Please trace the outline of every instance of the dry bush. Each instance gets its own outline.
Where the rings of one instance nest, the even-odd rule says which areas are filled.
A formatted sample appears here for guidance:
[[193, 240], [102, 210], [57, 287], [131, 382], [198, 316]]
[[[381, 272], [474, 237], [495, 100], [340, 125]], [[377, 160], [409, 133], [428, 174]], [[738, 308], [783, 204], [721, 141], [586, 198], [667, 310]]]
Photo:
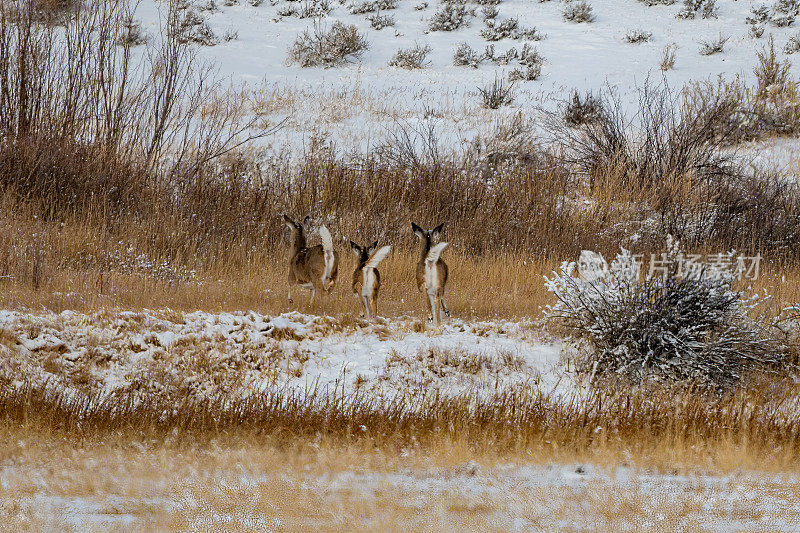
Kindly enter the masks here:
[[642, 30], [631, 30], [625, 34], [624, 38], [626, 42], [633, 44], [638, 44], [642, 43], [649, 42], [652, 37], [653, 33], [648, 31]]
[[431, 18], [429, 24], [430, 31], [454, 31], [468, 24], [468, 20], [469, 12], [464, 2], [456, 0], [457, 1], [445, 1], [440, 8]]
[[563, 18], [567, 21], [575, 23], [592, 23], [595, 19], [592, 7], [586, 0], [569, 0], [566, 5], [563, 12]]
[[628, 251], [618, 254], [607, 271], [594, 272], [586, 278], [572, 276], [576, 263], [565, 263], [547, 283], [559, 301], [548, 313], [549, 318], [566, 328], [569, 337], [580, 342], [581, 349], [574, 358], [576, 370], [591, 377], [622, 377], [638, 385], [646, 381], [689, 382], [701, 387], [728, 388], [737, 385], [743, 376], [756, 370], [777, 369], [786, 364], [793, 340], [771, 324], [750, 317], [756, 304], [745, 299], [742, 292], [731, 289], [736, 275], [732, 272], [688, 264], [681, 273], [678, 266], [682, 253], [675, 243], [667, 242], [667, 252], [661, 259], [668, 263], [667, 271], [641, 277], [639, 266]]
[[337, 20], [328, 32], [316, 23], [312, 34], [307, 30], [297, 37], [289, 52], [289, 60], [298, 64], [303, 67], [315, 67], [322, 66], [327, 68], [340, 65], [354, 59], [358, 59], [363, 52], [367, 50], [369, 46], [364, 36], [358, 33], [357, 28], [353, 25], [346, 25]]
[[456, 66], [469, 66], [476, 69], [485, 58], [479, 54], [465, 42], [459, 44], [454, 52], [453, 64]]
[[712, 55], [723, 52], [724, 46], [731, 37], [723, 36], [721, 33], [716, 40], [712, 41], [701, 41], [700, 43], [701, 45], [699, 51], [700, 54], [706, 56]]
[[673, 44], [669, 44], [663, 49], [659, 66], [662, 71], [666, 71], [674, 69], [675, 64], [677, 45]]
[[392, 66], [407, 69], [419, 69], [424, 68], [427, 64], [426, 58], [433, 49], [428, 45], [422, 46], [417, 44], [412, 48], [398, 50], [392, 59], [390, 60], [389, 65]]
[[[612, 94], [599, 95], [603, 106], [596, 119], [578, 128], [569, 127], [560, 115], [549, 115], [550, 131], [564, 148], [568, 160], [582, 171], [592, 191], [614, 191], [640, 208], [614, 212], [619, 225], [633, 232], [637, 225], [649, 220], [649, 231], [636, 233], [642, 242], [668, 234], [675, 235], [688, 246], [715, 243], [720, 246], [782, 254], [798, 245], [798, 235], [790, 221], [800, 212], [796, 187], [785, 180], [776, 180], [767, 172], [749, 167], [745, 161], [735, 158], [726, 148], [740, 140], [743, 125], [739, 122], [741, 99], [731, 91], [711, 89], [686, 96], [674, 97], [666, 87], [659, 89], [645, 87], [640, 94], [639, 110], [635, 117], [626, 115]], [[747, 228], [738, 238], [733, 232]]]
[[496, 109], [513, 103], [514, 95], [514, 85], [513, 81], [508, 84], [499, 78], [495, 78], [493, 83], [482, 88], [477, 88], [482, 100], [483, 106], [489, 109]]
[[785, 92], [786, 86], [788, 81], [791, 64], [788, 60], [780, 61], [778, 59], [774, 44], [774, 39], [771, 35], [768, 43], [757, 52], [758, 63], [754, 68], [757, 84], [756, 94], [757, 98], [765, 98], [768, 92], [776, 92], [781, 93]]
[[704, 19], [717, 18], [717, 11], [716, 0], [684, 0], [684, 7], [677, 15], [678, 18], [689, 19], [694, 19], [699, 14]]

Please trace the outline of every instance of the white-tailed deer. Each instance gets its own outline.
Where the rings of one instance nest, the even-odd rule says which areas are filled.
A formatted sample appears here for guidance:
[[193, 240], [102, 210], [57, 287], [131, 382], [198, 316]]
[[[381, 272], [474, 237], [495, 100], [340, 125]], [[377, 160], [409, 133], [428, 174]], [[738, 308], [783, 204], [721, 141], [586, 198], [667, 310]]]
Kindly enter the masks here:
[[416, 268], [416, 278], [418, 289], [425, 294], [425, 299], [429, 315], [435, 327], [438, 327], [440, 320], [438, 302], [447, 317], [450, 313], [446, 306], [444, 299], [445, 290], [448, 277], [448, 268], [445, 262], [439, 256], [449, 243], [443, 242], [432, 246], [432, 241], [438, 238], [443, 227], [443, 223], [431, 230], [425, 230], [413, 222], [412, 229], [419, 239], [421, 244], [419, 261]]
[[377, 241], [368, 247], [362, 247], [350, 240], [351, 249], [358, 257], [358, 262], [353, 275], [352, 290], [360, 298], [365, 310], [365, 318], [372, 319], [377, 318], [377, 300], [380, 287], [380, 274], [376, 267], [386, 257], [391, 249], [391, 246], [384, 246], [377, 250]]
[[313, 305], [317, 288], [329, 294], [334, 288], [338, 272], [339, 255], [333, 248], [333, 242], [329, 230], [323, 225], [319, 231], [322, 241], [321, 245], [306, 247], [305, 227], [310, 221], [310, 217], [306, 216], [302, 223], [297, 223], [284, 214], [282, 218], [291, 231], [291, 247], [288, 278], [288, 299], [290, 303], [293, 301], [291, 293], [292, 286], [297, 285], [312, 290], [311, 304]]

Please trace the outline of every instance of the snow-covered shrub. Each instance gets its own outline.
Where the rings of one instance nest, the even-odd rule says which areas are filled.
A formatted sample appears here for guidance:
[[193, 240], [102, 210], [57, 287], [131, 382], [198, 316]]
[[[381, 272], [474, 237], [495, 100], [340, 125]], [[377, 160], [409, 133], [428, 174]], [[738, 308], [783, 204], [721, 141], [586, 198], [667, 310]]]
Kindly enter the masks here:
[[238, 40], [239, 36], [239, 32], [231, 28], [228, 28], [223, 35], [222, 40], [225, 42], [229, 42], [234, 40]]
[[732, 272], [701, 267], [678, 269], [680, 252], [675, 244], [668, 242], [668, 251], [661, 257], [667, 267], [653, 275], [641, 276], [638, 265], [631, 253], [623, 249], [606, 269], [600, 254], [588, 253], [581, 254], [593, 268], [580, 269], [576, 277], [576, 262], [564, 263], [551, 279], [545, 278], [547, 288], [557, 297], [557, 303], [546, 311], [548, 319], [563, 327], [578, 348], [574, 360], [576, 371], [592, 378], [622, 377], [635, 383], [649, 381], [690, 382], [718, 389], [734, 386], [746, 372], [782, 364], [789, 353], [783, 337], [774, 334], [768, 325], [750, 316], [758, 302], [731, 288], [735, 277]]
[[676, 16], [683, 19], [695, 19], [698, 14], [704, 19], [717, 18], [717, 11], [716, 0], [684, 0], [684, 7]]
[[317, 19], [327, 16], [330, 12], [331, 8], [328, 0], [306, 0], [302, 5], [300, 9], [297, 13], [297, 17], [304, 19], [310, 18]]
[[541, 63], [525, 66], [514, 69], [508, 75], [509, 82], [522, 81], [535, 81], [540, 77], [542, 69]]
[[192, 9], [186, 9], [181, 16], [177, 20], [176, 37], [179, 43], [193, 43], [208, 46], [213, 46], [217, 44], [219, 40], [200, 14]]
[[800, 52], [800, 33], [790, 36], [783, 50], [785, 54], [792, 54]]
[[457, 47], [454, 53], [453, 65], [458, 66], [469, 66], [473, 68], [478, 68], [484, 57], [480, 55], [471, 47], [465, 42], [461, 42]]
[[672, 5], [677, 1], [675, 0], [639, 0], [640, 2], [645, 4], [646, 6], [651, 7], [658, 5]]
[[666, 45], [662, 52], [661, 59], [659, 64], [660, 70], [665, 71], [671, 70], [674, 68], [676, 56], [677, 45], [673, 43]]
[[642, 30], [632, 30], [627, 32], [624, 38], [627, 43], [637, 44], [647, 42], [652, 38], [653, 33], [648, 31]]
[[482, 8], [481, 12], [484, 20], [494, 19], [498, 16], [499, 12], [498, 8], [494, 5], [487, 5]]
[[497, 109], [503, 106], [510, 105], [514, 99], [514, 86], [513, 82], [507, 83], [501, 78], [495, 78], [494, 83], [478, 89], [481, 97], [483, 106], [489, 109]]
[[428, 3], [426, 2], [422, 2], [422, 3], [415, 5], [414, 8], [416, 11], [420, 11], [425, 9], [428, 7]]
[[764, 26], [758, 25], [751, 25], [749, 31], [750, 36], [754, 38], [754, 39], [758, 39], [762, 37], [764, 33], [765, 29]]
[[481, 32], [481, 36], [490, 41], [498, 41], [507, 38], [518, 40], [523, 39], [537, 41], [542, 39], [541, 35], [537, 33], [536, 28], [524, 28], [519, 26], [518, 19], [514, 18], [505, 19], [499, 22], [493, 18], [486, 18], [484, 21], [486, 26]]
[[701, 41], [700, 45], [699, 53], [706, 56], [715, 54], [720, 53], [724, 50], [724, 46], [729, 39], [729, 37], [720, 35], [716, 40], [712, 41]]
[[395, 25], [395, 21], [394, 17], [390, 15], [372, 14], [367, 17], [370, 23], [372, 28], [376, 30], [380, 30], [386, 27], [390, 27]]
[[588, 23], [593, 22], [595, 18], [593, 12], [591, 5], [585, 0], [570, 0], [567, 4], [563, 12], [563, 18], [567, 21], [575, 23]]
[[774, 40], [771, 35], [768, 44], [757, 51], [757, 63], [754, 69], [754, 73], [757, 81], [757, 86], [756, 93], [758, 98], [764, 98], [769, 94], [779, 94], [784, 92], [788, 82], [791, 64], [788, 60], [779, 61], [774, 45]]
[[126, 17], [121, 24], [121, 31], [116, 43], [119, 45], [136, 46], [145, 44], [147, 41], [147, 36], [143, 31], [141, 27], [141, 23], [131, 17]]
[[563, 107], [562, 115], [565, 123], [570, 126], [575, 127], [590, 123], [599, 119], [604, 111], [602, 101], [589, 91], [583, 99], [577, 90], [573, 90], [569, 101]]
[[348, 9], [353, 14], [363, 14], [377, 12], [387, 10], [392, 10], [397, 8], [397, 0], [372, 0], [370, 1], [366, 1], [351, 5]]
[[392, 66], [407, 69], [417, 69], [424, 68], [427, 64], [426, 60], [432, 49], [429, 45], [421, 46], [418, 44], [411, 48], [398, 50], [392, 59], [390, 60], [389, 65]]
[[289, 60], [297, 63], [304, 67], [314, 67], [318, 66], [329, 67], [336, 66], [359, 57], [369, 47], [366, 39], [360, 34], [354, 25], [346, 25], [337, 20], [328, 32], [316, 24], [313, 32], [305, 31], [297, 37], [289, 52]]
[[430, 21], [429, 26], [430, 31], [454, 31], [467, 24], [468, 22], [467, 18], [469, 13], [464, 3], [459, 1], [452, 1], [448, 2], [444, 2], [438, 11], [435, 12]]
[[525, 43], [519, 55], [518, 62], [522, 68], [513, 70], [509, 75], [509, 81], [512, 82], [519, 80], [528, 81], [535, 81], [541, 74], [544, 58], [539, 54], [537, 50], [527, 43]]

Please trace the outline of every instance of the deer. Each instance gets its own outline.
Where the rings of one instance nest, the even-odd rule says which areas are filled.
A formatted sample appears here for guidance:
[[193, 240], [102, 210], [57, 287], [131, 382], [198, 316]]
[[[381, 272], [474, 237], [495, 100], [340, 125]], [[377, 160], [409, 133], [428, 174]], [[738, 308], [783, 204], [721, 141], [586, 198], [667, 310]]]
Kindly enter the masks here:
[[312, 290], [310, 305], [314, 304], [317, 288], [329, 295], [335, 286], [338, 273], [339, 254], [333, 248], [333, 241], [330, 232], [324, 225], [320, 228], [319, 233], [322, 241], [321, 245], [307, 247], [305, 232], [305, 228], [311, 220], [309, 216], [305, 217], [301, 224], [284, 214], [283, 220], [291, 232], [291, 246], [288, 277], [288, 303], [293, 303], [291, 288], [296, 285]]
[[441, 242], [433, 246], [431, 242], [438, 238], [443, 228], [443, 223], [431, 230], [426, 230], [412, 222], [412, 230], [420, 241], [420, 257], [416, 267], [416, 280], [419, 292], [425, 292], [425, 299], [429, 317], [435, 327], [439, 327], [440, 319], [440, 314], [437, 303], [441, 303], [441, 308], [448, 318], [450, 313], [446, 306], [444, 299], [445, 290], [448, 277], [448, 268], [446, 264], [440, 257], [443, 250], [448, 246], [448, 242]]
[[380, 287], [380, 274], [376, 267], [390, 252], [391, 246], [384, 246], [378, 249], [378, 241], [367, 247], [362, 247], [350, 240], [351, 249], [359, 258], [353, 274], [352, 287], [353, 292], [362, 302], [365, 312], [365, 318], [369, 320], [377, 317], [377, 300]]

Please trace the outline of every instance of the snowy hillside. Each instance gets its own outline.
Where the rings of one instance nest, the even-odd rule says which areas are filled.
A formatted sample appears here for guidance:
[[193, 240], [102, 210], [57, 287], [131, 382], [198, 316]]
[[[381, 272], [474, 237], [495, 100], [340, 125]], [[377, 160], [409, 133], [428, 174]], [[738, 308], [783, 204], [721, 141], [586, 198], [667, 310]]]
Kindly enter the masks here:
[[[773, 35], [777, 49], [781, 51], [798, 32], [791, 14], [796, 6], [790, 1], [766, 6], [761, 15], [753, 12], [762, 4], [749, 0], [720, 0], [704, 12], [706, 2], [693, 2], [701, 8], [687, 15], [685, 4], [631, 0], [596, 0], [591, 3], [593, 22], [576, 23], [565, 20], [564, 11], [581, 2], [503, 0], [498, 3], [466, 3], [462, 18], [464, 25], [452, 31], [430, 31], [432, 18], [447, 4], [438, 1], [406, 0], [380, 2], [308, 0], [268, 0], [258, 5], [258, 0], [198, 0], [191, 6], [212, 32], [204, 34], [210, 46], [197, 45], [200, 56], [212, 62], [220, 78], [260, 88], [263, 108], [276, 117], [290, 116], [290, 127], [271, 141], [280, 145], [280, 137], [300, 133], [303, 141], [313, 134], [350, 146], [373, 142], [398, 120], [433, 115], [446, 125], [453, 141], [466, 140], [500, 117], [539, 105], [550, 107], [567, 97], [570, 90], [593, 91], [610, 87], [618, 91], [627, 105], [637, 101], [635, 87], [664, 79], [675, 89], [693, 81], [739, 76], [751, 81], [757, 50]], [[370, 46], [362, 56], [342, 66], [306, 68], [288, 62], [289, 48], [301, 32], [328, 29], [337, 21], [355, 25]], [[516, 82], [514, 104], [494, 111], [481, 108], [477, 89], [522, 68], [517, 57], [526, 47], [542, 56], [541, 73], [537, 80]], [[149, 39], [157, 38], [166, 3], [143, 0], [135, 13]], [[430, 46], [423, 68], [410, 70], [389, 65], [397, 50]], [[489, 45], [494, 46], [493, 59], [483, 59], [476, 67], [454, 65], [454, 54], [460, 43], [466, 43], [481, 57]], [[720, 53], [701, 55], [701, 46], [721, 39], [724, 43]], [[659, 67], [666, 49], [674, 52], [674, 68], [664, 71]], [[395, 24], [376, 31], [370, 19], [391, 18]], [[503, 38], [497, 28], [512, 28], [516, 20], [516, 31]], [[391, 8], [369, 12], [378, 5]], [[392, 20], [378, 19], [379, 26]]]

